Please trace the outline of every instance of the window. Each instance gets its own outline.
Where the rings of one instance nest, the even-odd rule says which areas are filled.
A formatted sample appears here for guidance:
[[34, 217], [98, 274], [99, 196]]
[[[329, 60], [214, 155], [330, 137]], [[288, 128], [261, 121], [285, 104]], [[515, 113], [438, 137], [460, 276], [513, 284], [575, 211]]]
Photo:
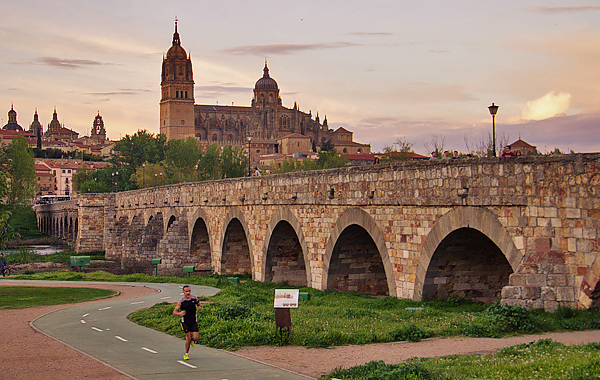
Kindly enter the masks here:
[[56, 170], [53, 170], [53, 174], [56, 175]]
[[176, 98], [179, 98], [179, 91], [176, 91]]
[[68, 173], [71, 173], [71, 170], [69, 168]]
[[66, 170], [64, 169], [63, 168], [62, 173], [66, 173]]
[[186, 100], [188, 97], [188, 93], [189, 92], [185, 91], [185, 96]]

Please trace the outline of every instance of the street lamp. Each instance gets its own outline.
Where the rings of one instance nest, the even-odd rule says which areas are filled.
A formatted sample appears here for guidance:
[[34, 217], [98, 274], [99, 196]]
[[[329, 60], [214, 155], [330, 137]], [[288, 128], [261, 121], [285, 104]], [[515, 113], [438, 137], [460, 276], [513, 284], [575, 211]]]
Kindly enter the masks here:
[[111, 173], [111, 175], [113, 182], [113, 190], [114, 192], [116, 188], [116, 192], [118, 192], [118, 171]]
[[496, 141], [495, 136], [496, 138], [495, 129], [495, 116], [498, 110], [499, 106], [498, 106], [493, 103], [492, 104], [492, 105], [488, 107], [489, 111], [492, 116], [493, 132], [493, 157], [496, 157]]
[[95, 185], [94, 183], [95, 187], [94, 185], [95, 193], [97, 193], [97, 178], [94, 178]]
[[248, 142], [248, 176], [251, 176], [251, 150], [250, 144], [252, 139], [252, 135], [248, 132], [246, 135], [246, 138]]
[[143, 169], [143, 188], [145, 188], [145, 168], [146, 164], [144, 161], [142, 165]]

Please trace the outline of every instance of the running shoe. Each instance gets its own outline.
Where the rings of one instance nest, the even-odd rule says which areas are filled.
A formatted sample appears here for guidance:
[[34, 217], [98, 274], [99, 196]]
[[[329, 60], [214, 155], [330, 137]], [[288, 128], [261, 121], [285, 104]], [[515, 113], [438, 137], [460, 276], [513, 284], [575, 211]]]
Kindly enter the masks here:
[[195, 347], [195, 343], [196, 342], [192, 341], [191, 340], [190, 347], [194, 348]]
[[185, 360], [189, 360], [189, 355], [190, 354], [186, 353], [183, 355], [183, 359]]

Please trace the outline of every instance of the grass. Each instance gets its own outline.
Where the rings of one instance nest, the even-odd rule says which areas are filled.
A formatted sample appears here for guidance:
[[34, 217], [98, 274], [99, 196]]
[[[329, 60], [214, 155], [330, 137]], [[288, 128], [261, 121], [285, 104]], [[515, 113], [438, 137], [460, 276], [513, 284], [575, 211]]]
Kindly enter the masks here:
[[45, 287], [17, 286], [0, 286], [0, 310], [13, 309], [19, 309], [31, 307], [74, 303], [110, 297], [118, 293], [111, 290], [87, 288], [77, 288], [61, 287], [57, 288]]
[[[8, 265], [41, 262], [70, 263], [70, 256], [78, 256], [82, 255], [81, 253], [71, 252], [59, 252], [54, 254], [44, 255], [39, 255], [33, 252], [32, 250], [25, 247], [21, 247], [18, 252], [11, 253], [5, 255]], [[105, 260], [105, 256], [103, 251], [97, 251], [93, 252], [85, 253], [86, 256], [90, 256], [91, 260]]]
[[337, 379], [344, 380], [394, 380], [398, 379], [429, 380], [447, 380], [486, 379], [490, 380], [521, 379], [568, 379], [573, 380], [600, 379], [600, 343], [592, 343], [585, 345], [567, 346], [547, 339], [531, 343], [505, 348], [494, 354], [459, 356], [455, 355], [438, 358], [414, 358], [397, 365], [387, 365], [381, 361], [374, 361], [367, 364], [346, 369], [337, 369], [326, 375], [320, 377], [321, 380]]
[[[455, 297], [442, 300], [428, 300], [417, 302], [389, 297], [375, 297], [352, 292], [342, 293], [330, 290], [322, 291], [303, 287], [299, 291], [311, 293], [311, 301], [301, 301], [299, 309], [291, 309], [292, 331], [289, 337], [281, 336], [275, 326], [273, 305], [275, 288], [294, 288], [287, 285], [257, 282], [248, 279], [237, 287], [220, 275], [184, 277], [180, 276], [158, 277], [142, 274], [117, 276], [103, 272], [86, 273], [70, 272], [50, 272], [28, 276], [22, 275], [14, 278], [52, 280], [89, 280], [101, 281], [185, 283], [218, 287], [222, 289], [216, 296], [200, 298], [211, 303], [205, 305], [198, 318], [201, 344], [217, 348], [233, 349], [244, 346], [288, 344], [309, 347], [325, 347], [349, 344], [361, 344], [397, 341], [417, 341], [430, 337], [500, 337], [549, 331], [577, 331], [589, 329], [600, 329], [600, 310], [575, 310], [563, 308], [554, 313], [537, 310], [527, 311], [517, 307], [509, 307], [496, 304], [490, 306]], [[163, 303], [131, 314], [129, 318], [139, 324], [181, 337], [183, 336], [176, 317], [172, 316], [174, 304]]]

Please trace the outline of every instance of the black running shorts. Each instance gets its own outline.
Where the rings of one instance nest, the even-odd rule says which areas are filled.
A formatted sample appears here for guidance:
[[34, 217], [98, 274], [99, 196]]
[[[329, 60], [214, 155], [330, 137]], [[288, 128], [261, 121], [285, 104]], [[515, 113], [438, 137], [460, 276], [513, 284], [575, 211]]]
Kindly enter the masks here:
[[198, 326], [197, 322], [190, 323], [180, 322], [182, 330], [186, 333], [193, 332], [198, 332]]

